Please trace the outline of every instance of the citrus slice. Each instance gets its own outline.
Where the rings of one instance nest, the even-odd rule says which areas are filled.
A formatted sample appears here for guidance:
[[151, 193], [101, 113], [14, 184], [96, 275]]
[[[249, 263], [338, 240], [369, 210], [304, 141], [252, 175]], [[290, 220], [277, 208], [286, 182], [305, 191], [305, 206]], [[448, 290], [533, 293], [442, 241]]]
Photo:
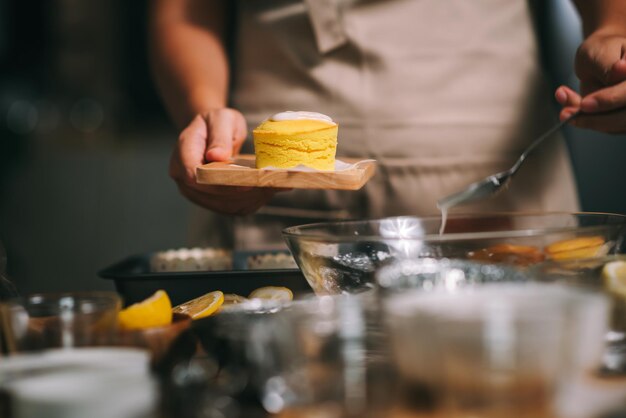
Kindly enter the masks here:
[[612, 293], [626, 299], [626, 261], [618, 260], [607, 263], [603, 268], [602, 274], [606, 288]]
[[187, 314], [193, 319], [200, 319], [211, 315], [217, 311], [224, 302], [224, 294], [220, 291], [213, 291], [179, 305], [173, 308], [173, 312]]
[[554, 260], [578, 260], [591, 258], [604, 256], [607, 252], [605, 246], [597, 246], [595, 247], [591, 247], [574, 250], [555, 253], [549, 256]]
[[235, 294], [225, 294], [224, 297], [224, 301], [222, 307], [229, 305], [239, 304], [248, 301], [248, 299], [242, 296]]
[[605, 249], [604, 245], [605, 241], [603, 237], [599, 236], [592, 236], [588, 237], [581, 237], [555, 242], [549, 245], [545, 248], [545, 252], [553, 259], [557, 260], [576, 259], [589, 258], [604, 255]]
[[269, 286], [256, 289], [250, 294], [249, 299], [261, 299], [277, 301], [284, 302], [288, 302], [293, 300], [293, 294], [291, 290], [285, 287], [279, 287]]
[[166, 292], [162, 290], [159, 290], [151, 296], [143, 301], [132, 305], [119, 312], [118, 319], [120, 326], [125, 329], [139, 329], [162, 326], [170, 324], [172, 320], [172, 308], [170, 300]]

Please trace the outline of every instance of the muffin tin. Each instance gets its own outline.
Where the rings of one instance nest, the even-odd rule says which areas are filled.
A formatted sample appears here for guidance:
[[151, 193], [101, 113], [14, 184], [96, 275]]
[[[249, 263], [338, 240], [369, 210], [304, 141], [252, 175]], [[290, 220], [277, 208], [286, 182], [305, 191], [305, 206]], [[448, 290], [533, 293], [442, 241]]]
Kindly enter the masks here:
[[151, 272], [150, 267], [150, 259], [154, 253], [147, 253], [134, 255], [119, 261], [99, 271], [98, 275], [102, 278], [113, 281], [117, 291], [123, 298], [126, 305], [140, 301], [148, 297], [157, 290], [161, 289], [167, 292], [174, 306], [214, 290], [220, 290], [225, 293], [233, 293], [246, 296], [255, 289], [266, 286], [283, 286], [291, 289], [294, 295], [312, 292], [310, 287], [299, 269], [274, 269], [250, 270], [246, 268], [246, 262], [248, 257], [255, 254], [278, 253], [274, 251], [262, 251], [256, 252], [236, 251], [233, 255], [233, 269], [220, 271], [159, 272]]

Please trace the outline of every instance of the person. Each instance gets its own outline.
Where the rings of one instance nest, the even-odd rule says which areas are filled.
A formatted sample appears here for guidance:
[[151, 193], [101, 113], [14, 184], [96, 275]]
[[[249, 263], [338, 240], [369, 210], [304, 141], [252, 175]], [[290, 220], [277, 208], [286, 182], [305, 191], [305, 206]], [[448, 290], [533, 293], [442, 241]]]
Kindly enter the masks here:
[[[151, 9], [151, 55], [153, 71], [168, 110], [182, 130], [171, 157], [170, 173], [185, 198], [218, 214], [239, 216], [213, 219], [213, 233], [226, 225], [235, 225], [222, 235], [234, 237], [227, 245], [246, 249], [280, 240], [281, 226], [316, 220], [436, 214], [436, 200], [477, 180], [509, 167], [530, 142], [555, 122], [552, 110], [553, 100], [540, 65], [537, 43], [533, 30], [533, 11], [541, 1], [387, 0], [155, 0]], [[338, 157], [375, 158], [378, 162], [378, 174], [359, 192], [266, 189], [200, 185], [195, 182], [195, 166], [212, 161], [225, 161], [243, 150], [250, 153], [249, 130], [269, 116], [284, 110], [309, 110], [328, 114], [339, 123]], [[586, 39], [577, 54], [576, 67], [585, 99], [564, 85], [554, 93], [562, 108], [561, 119], [581, 109], [584, 113], [570, 122], [577, 126], [614, 132], [626, 131], [623, 115], [626, 98], [625, 24], [626, 4], [623, 0], [575, 1], [583, 20]], [[549, 141], [524, 166], [507, 191], [491, 199], [465, 207], [465, 211], [573, 211], [579, 207], [568, 154], [562, 141]]]

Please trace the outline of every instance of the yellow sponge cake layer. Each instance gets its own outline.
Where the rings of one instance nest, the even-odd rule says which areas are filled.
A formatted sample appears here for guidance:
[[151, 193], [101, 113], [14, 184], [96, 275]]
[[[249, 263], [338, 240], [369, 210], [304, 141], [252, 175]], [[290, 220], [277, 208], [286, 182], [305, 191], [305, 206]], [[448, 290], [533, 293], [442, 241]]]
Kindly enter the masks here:
[[337, 143], [338, 125], [328, 123], [324, 121], [300, 119], [301, 120], [284, 120], [278, 121], [268, 120], [260, 124], [253, 132], [257, 168], [262, 168], [270, 166], [278, 168], [291, 168], [301, 165], [320, 170], [333, 170], [335, 165], [335, 158]]

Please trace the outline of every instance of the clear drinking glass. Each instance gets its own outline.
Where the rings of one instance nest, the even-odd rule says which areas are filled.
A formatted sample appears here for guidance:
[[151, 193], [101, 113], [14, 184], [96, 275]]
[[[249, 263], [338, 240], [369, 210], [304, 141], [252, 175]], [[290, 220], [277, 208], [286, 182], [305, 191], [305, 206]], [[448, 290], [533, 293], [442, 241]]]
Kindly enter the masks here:
[[603, 357], [602, 367], [601, 371], [609, 374], [622, 375], [626, 374], [626, 283], [618, 278], [611, 278], [605, 266], [613, 262], [626, 262], [626, 254], [584, 259], [553, 260], [542, 263], [533, 267], [529, 273], [535, 280], [558, 283], [603, 293], [607, 295], [611, 302], [609, 331], [604, 337], [607, 343], [606, 351]]
[[256, 362], [259, 366], [262, 383], [262, 402], [265, 409], [282, 417], [324, 417], [333, 418], [386, 416], [390, 396], [393, 392], [393, 377], [388, 363], [387, 342], [380, 325], [374, 294], [363, 294], [356, 296], [327, 296], [296, 302], [279, 313], [272, 322], [254, 329], [251, 338], [257, 348]]
[[576, 373], [592, 369], [602, 352], [602, 343], [597, 337], [606, 326], [608, 303], [603, 296], [560, 286], [535, 283], [493, 283], [470, 287], [446, 289], [442, 287], [429, 291], [417, 289], [387, 295], [382, 303], [391, 337], [394, 361], [400, 377], [399, 408], [406, 411], [406, 416], [417, 416], [427, 409], [441, 409], [450, 417], [492, 417], [539, 418], [555, 416], [554, 403], [562, 383]]
[[118, 295], [112, 292], [77, 292], [67, 293], [35, 294], [1, 304], [2, 323], [9, 353], [41, 350], [51, 348], [69, 348], [112, 344], [115, 340], [115, 333], [117, 329], [117, 315], [121, 306], [121, 301]]

